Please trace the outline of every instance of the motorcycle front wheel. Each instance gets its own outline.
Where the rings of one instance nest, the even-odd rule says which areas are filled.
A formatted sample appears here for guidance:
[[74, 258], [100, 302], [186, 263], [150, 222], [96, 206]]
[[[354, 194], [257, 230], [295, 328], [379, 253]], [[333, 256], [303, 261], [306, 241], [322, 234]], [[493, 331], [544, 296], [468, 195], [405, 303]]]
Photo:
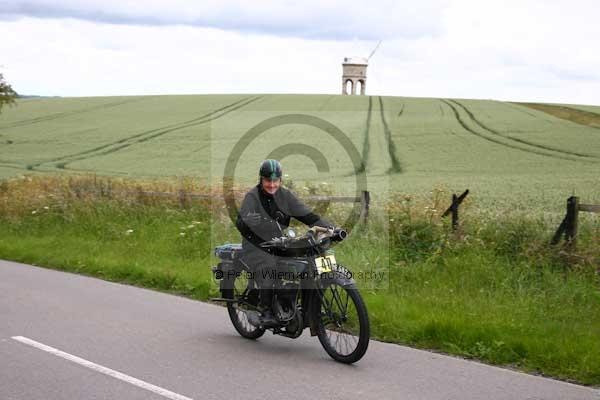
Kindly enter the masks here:
[[368, 314], [363, 300], [357, 288], [353, 285], [344, 286], [334, 282], [323, 288], [323, 295], [320, 302], [320, 313], [317, 334], [320, 342], [327, 353], [336, 361], [349, 364], [356, 362], [362, 358], [367, 350], [370, 338], [370, 330]]

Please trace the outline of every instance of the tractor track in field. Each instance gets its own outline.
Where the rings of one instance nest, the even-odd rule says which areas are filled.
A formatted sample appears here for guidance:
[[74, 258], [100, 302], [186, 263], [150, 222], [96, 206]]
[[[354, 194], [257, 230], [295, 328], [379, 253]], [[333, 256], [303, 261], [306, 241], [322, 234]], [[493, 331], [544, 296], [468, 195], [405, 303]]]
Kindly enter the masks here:
[[361, 173], [366, 172], [366, 168], [368, 160], [369, 150], [370, 145], [369, 144], [369, 136], [372, 114], [372, 97], [369, 95], [368, 111], [365, 125], [363, 142], [362, 155], [362, 161], [361, 165], [356, 173]]
[[11, 124], [3, 126], [0, 126], [0, 130], [5, 129], [25, 126], [48, 121], [85, 113], [98, 110], [116, 107], [121, 105], [140, 101], [149, 99], [145, 97], [143, 98], [139, 98], [112, 102], [90, 107], [69, 111], [62, 112], [40, 117], [17, 121]]
[[[128, 172], [106, 169], [101, 169], [93, 168], [95, 169], [75, 168], [63, 168], [67, 171], [79, 173], [83, 173], [96, 174], [100, 173], [110, 175], [123, 176], [127, 177], [132, 175]], [[154, 173], [144, 173], [143, 177], [163, 177], [166, 175]], [[210, 147], [210, 143], [207, 143], [194, 150], [194, 152], [198, 152], [206, 148], [206, 147]]]
[[[385, 117], [384, 106], [383, 100], [381, 96], [378, 96], [378, 100], [380, 105], [380, 114], [388, 147], [388, 152], [391, 162], [391, 166], [386, 173], [401, 173], [402, 169], [399, 161], [397, 157], [395, 144], [392, 139], [392, 134], [386, 119]], [[398, 116], [400, 116], [405, 106], [403, 106]]]
[[[213, 111], [203, 116], [167, 129], [161, 128], [146, 132], [146, 134], [152, 132], [157, 132], [150, 135], [142, 137], [132, 142], [126, 143], [111, 149], [98, 153], [96, 153], [89, 157], [88, 156], [71, 160], [63, 164], [57, 165], [58, 168], [63, 168], [67, 164], [77, 160], [101, 156], [113, 153], [136, 144], [143, 143], [174, 131], [207, 123], [222, 117], [247, 105], [259, 99], [261, 97], [255, 97], [241, 104], [241, 101], [236, 102], [229, 105], [218, 110]], [[213, 117], [209, 117], [223, 110], [226, 109], [223, 113]]]
[[[446, 100], [439, 99], [450, 107], [460, 125], [469, 132], [483, 139], [496, 144], [529, 153], [536, 154], [553, 158], [575, 161], [595, 163], [598, 161], [585, 159], [577, 159], [572, 156], [570, 157], [566, 154], [556, 155], [558, 154], [552, 154], [537, 148], [531, 149], [524, 148], [515, 144], [507, 143], [502, 141], [477, 132], [467, 125], [460, 115], [457, 109], [453, 104]], [[508, 139], [506, 137], [502, 136], [504, 139]], [[495, 132], [488, 131], [493, 134]]]
[[397, 114], [397, 116], [395, 117], [400, 118], [402, 116], [405, 109], [405, 104], [402, 104], [401, 108]]
[[[465, 137], [464, 137], [457, 132], [456, 132], [452, 129], [448, 129], [444, 128], [444, 133], [446, 133], [456, 137], [456, 139], [457, 139], [466, 143], [469, 140]], [[440, 121], [445, 117], [444, 104], [442, 103], [443, 104], [438, 104], [439, 108], [441, 114]]]
[[222, 117], [228, 114], [262, 98], [264, 96], [253, 96], [244, 98], [190, 120], [164, 126], [146, 131], [103, 145], [94, 148], [44, 161], [40, 163], [28, 165], [27, 168], [32, 170], [42, 165], [50, 163], [58, 162], [55, 167], [61, 169], [66, 169], [66, 165], [75, 161], [101, 156], [116, 152], [136, 144], [142, 143], [174, 131], [203, 124]]
[[540, 119], [539, 115], [534, 114], [533, 112], [529, 112], [525, 107], [515, 103], [509, 102], [503, 102], [503, 104], [515, 110], [530, 116], [536, 119]]
[[9, 168], [21, 170], [26, 170], [25, 166], [20, 165], [16, 163], [8, 162], [9, 161], [0, 160], [0, 167], [7, 168]]
[[494, 129], [489, 127], [477, 119], [471, 111], [465, 106], [459, 102], [455, 100], [449, 100], [461, 107], [477, 125], [479, 125], [481, 128], [501, 137], [527, 145], [541, 149], [574, 156], [587, 158], [600, 159], [600, 157], [594, 155], [569, 151], [556, 148], [551, 146], [541, 145], [536, 143], [521, 139], [512, 137], [502, 133]]
[[326, 106], [330, 103], [333, 98], [333, 96], [329, 96], [318, 109], [318, 111], [325, 111]]

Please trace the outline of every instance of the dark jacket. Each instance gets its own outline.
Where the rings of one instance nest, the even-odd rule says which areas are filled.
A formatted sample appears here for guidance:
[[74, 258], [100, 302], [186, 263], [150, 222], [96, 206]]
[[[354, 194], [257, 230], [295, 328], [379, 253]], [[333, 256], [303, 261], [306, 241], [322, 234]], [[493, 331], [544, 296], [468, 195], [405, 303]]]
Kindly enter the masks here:
[[[243, 238], [242, 244], [245, 249], [250, 249], [249, 243], [257, 247], [262, 242], [270, 240], [275, 237], [280, 237], [281, 233], [275, 222], [278, 210], [282, 215], [279, 219], [279, 224], [283, 230], [288, 227], [292, 217], [300, 221], [309, 226], [318, 226], [329, 227], [333, 225], [316, 214], [315, 214], [290, 191], [286, 188], [280, 187], [274, 196], [264, 192], [259, 183], [246, 194], [237, 217], [236, 226]], [[252, 227], [247, 225], [244, 218], [250, 213], [260, 213], [264, 220], [259, 225]]]

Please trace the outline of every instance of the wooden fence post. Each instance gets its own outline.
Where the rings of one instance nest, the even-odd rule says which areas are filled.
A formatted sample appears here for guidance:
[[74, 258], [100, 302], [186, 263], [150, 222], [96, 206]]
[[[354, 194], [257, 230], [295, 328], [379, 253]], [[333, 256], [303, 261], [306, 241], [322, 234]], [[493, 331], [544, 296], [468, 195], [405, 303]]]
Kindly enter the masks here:
[[455, 194], [452, 195], [452, 203], [446, 211], [442, 215], [442, 217], [446, 217], [448, 215], [452, 214], [452, 230], [455, 231], [458, 229], [459, 221], [459, 206], [469, 193], [468, 189], [459, 196]]
[[360, 220], [361, 220], [366, 224], [368, 220], [369, 209], [370, 203], [370, 192], [368, 191], [364, 191], [364, 189], [361, 193], [361, 205], [362, 205], [361, 209]]
[[567, 199], [567, 211], [565, 216], [554, 235], [550, 244], [555, 245], [559, 243], [562, 236], [564, 233], [568, 249], [575, 250], [577, 241], [578, 227], [578, 215], [580, 211], [596, 213], [600, 213], [600, 205], [586, 204], [580, 204], [578, 197], [572, 196]]
[[459, 219], [458, 211], [459, 207], [458, 202], [458, 196], [455, 194], [453, 194], [452, 199], [451, 211], [452, 213], [452, 228], [455, 232], [458, 227]]
[[186, 209], [187, 208], [186, 193], [184, 189], [182, 187], [178, 192], [178, 197], [180, 206], [182, 209]]
[[579, 201], [578, 197], [572, 196], [567, 200], [567, 209], [565, 229], [565, 233], [567, 242], [570, 249], [574, 250], [576, 247], [578, 224]]

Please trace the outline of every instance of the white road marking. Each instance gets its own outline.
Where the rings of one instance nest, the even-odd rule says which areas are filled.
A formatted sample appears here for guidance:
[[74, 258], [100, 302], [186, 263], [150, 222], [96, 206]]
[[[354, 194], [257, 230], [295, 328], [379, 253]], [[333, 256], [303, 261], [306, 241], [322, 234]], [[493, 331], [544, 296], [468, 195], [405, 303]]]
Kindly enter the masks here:
[[14, 336], [12, 339], [52, 354], [62, 358], [76, 363], [93, 370], [131, 384], [141, 388], [155, 393], [172, 400], [194, 400], [192, 399], [178, 394], [127, 375], [81, 358], [43, 344], [22, 336]]

